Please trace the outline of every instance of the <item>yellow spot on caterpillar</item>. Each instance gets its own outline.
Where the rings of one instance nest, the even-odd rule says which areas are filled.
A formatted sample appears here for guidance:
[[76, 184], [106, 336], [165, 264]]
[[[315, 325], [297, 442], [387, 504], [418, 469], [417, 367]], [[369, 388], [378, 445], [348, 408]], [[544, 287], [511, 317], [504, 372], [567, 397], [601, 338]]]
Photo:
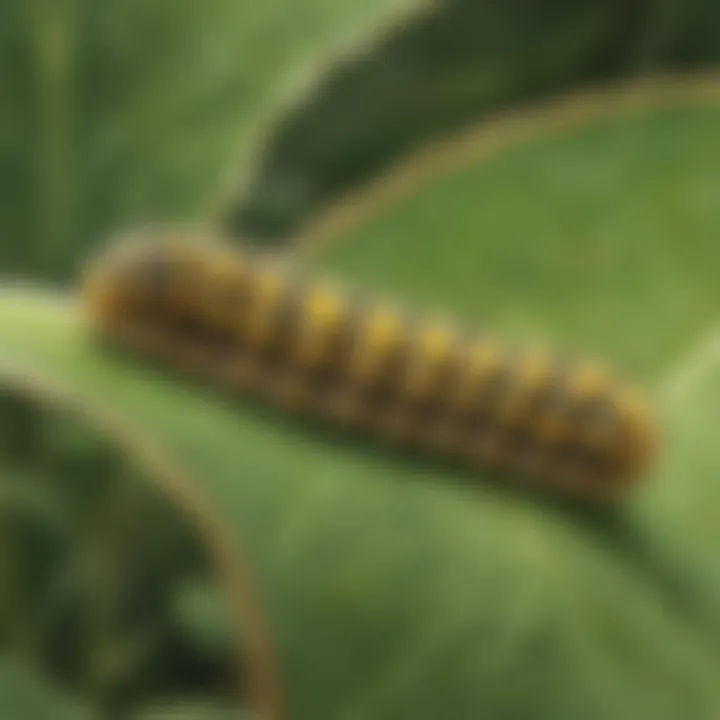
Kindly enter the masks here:
[[519, 363], [518, 372], [523, 388], [527, 390], [535, 390], [544, 386], [552, 376], [553, 368], [551, 358], [546, 354], [542, 352], [530, 352]]
[[272, 337], [276, 329], [275, 323], [278, 311], [287, 286], [287, 280], [279, 269], [272, 267], [258, 267], [252, 277], [251, 297], [248, 317], [245, 330], [251, 342], [261, 346], [267, 343]]
[[334, 289], [321, 287], [313, 289], [305, 298], [304, 303], [306, 313], [304, 318], [306, 326], [310, 329], [324, 329], [336, 327], [343, 320], [345, 308], [345, 300], [343, 295]]
[[361, 320], [356, 344], [351, 361], [349, 371], [355, 377], [364, 380], [370, 379], [397, 349], [401, 347], [405, 340], [405, 330], [400, 316], [392, 310], [381, 308], [376, 308], [369, 311]]
[[456, 336], [454, 328], [450, 324], [438, 322], [419, 329], [413, 343], [413, 355], [408, 365], [403, 389], [412, 396], [417, 397], [431, 395], [434, 389], [438, 371], [456, 352]]
[[503, 366], [504, 362], [503, 354], [498, 346], [488, 341], [476, 341], [467, 350], [466, 363], [460, 374], [454, 393], [453, 404], [459, 411], [468, 411], [474, 409], [477, 403], [478, 393]]
[[418, 333], [416, 341], [420, 353], [430, 362], [436, 362], [446, 358], [453, 352], [456, 334], [454, 329], [449, 323], [439, 322], [438, 323], [429, 325], [421, 329]]
[[282, 295], [286, 285], [286, 280], [284, 276], [277, 268], [269, 267], [261, 267], [256, 270], [253, 279], [253, 301], [260, 307], [276, 305]]
[[469, 366], [474, 376], [483, 378], [493, 373], [501, 366], [503, 359], [502, 354], [499, 347], [492, 343], [486, 341], [474, 344], [469, 351]]
[[619, 393], [615, 400], [615, 406], [621, 419], [634, 425], [644, 425], [647, 418], [647, 409], [645, 404], [641, 397], [635, 392], [631, 390], [626, 389]]
[[346, 301], [344, 295], [333, 288], [325, 287], [317, 287], [310, 291], [302, 300], [303, 310], [297, 348], [297, 354], [300, 361], [305, 364], [315, 364], [321, 361], [328, 351], [329, 341], [342, 326], [346, 316]]
[[202, 289], [197, 288], [193, 290], [191, 282], [179, 291], [185, 295], [186, 300], [198, 307], [199, 303], [191, 301], [192, 294], [202, 293], [207, 315], [207, 319], [213, 329], [229, 333], [233, 336], [239, 336], [243, 326], [242, 319], [243, 304], [241, 300], [248, 287], [249, 279], [248, 268], [236, 254], [226, 251], [210, 258], [204, 269]]
[[567, 382], [568, 389], [575, 398], [587, 399], [601, 396], [605, 391], [609, 383], [609, 378], [604, 369], [599, 365], [593, 364], [589, 364], [581, 367], [571, 374]]
[[248, 280], [247, 269], [241, 264], [237, 262], [232, 262], [227, 259], [220, 258], [205, 269], [205, 280], [210, 292], [221, 290], [216, 295], [222, 295], [222, 291], [238, 289]]
[[398, 344], [403, 336], [403, 325], [399, 316], [391, 310], [377, 309], [368, 314], [365, 319], [364, 334], [363, 338], [367, 346], [376, 350], [383, 350]]
[[537, 391], [545, 387], [552, 376], [552, 362], [546, 354], [535, 352], [531, 352], [516, 360], [512, 371], [511, 381], [506, 391], [502, 393], [497, 403], [498, 422], [502, 425], [518, 427], [533, 422], [530, 416]]

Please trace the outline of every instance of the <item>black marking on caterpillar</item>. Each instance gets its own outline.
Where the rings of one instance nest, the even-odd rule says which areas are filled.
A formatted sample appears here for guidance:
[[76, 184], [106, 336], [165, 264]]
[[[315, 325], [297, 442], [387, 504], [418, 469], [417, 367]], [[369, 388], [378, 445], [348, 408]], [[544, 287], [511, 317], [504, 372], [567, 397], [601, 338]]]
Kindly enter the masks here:
[[511, 351], [492, 339], [460, 332], [445, 322], [411, 320], [388, 305], [356, 301], [335, 286], [301, 278], [275, 256], [189, 236], [170, 230], [113, 243], [87, 267], [84, 280], [84, 298], [93, 326], [103, 334], [191, 373], [214, 379], [232, 390], [257, 394], [289, 408], [323, 416], [334, 423], [360, 427], [401, 444], [426, 448], [479, 467], [504, 469], [526, 482], [593, 500], [613, 499], [641, 475], [653, 453], [654, 434], [649, 414], [640, 397], [593, 364], [569, 364], [544, 353]]

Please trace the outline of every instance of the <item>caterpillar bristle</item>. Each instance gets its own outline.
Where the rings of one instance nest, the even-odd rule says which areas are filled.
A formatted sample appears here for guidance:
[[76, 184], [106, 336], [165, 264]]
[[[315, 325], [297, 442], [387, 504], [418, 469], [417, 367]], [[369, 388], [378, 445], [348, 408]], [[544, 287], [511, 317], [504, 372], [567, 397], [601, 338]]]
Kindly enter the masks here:
[[570, 361], [540, 348], [523, 352], [485, 336], [473, 336], [446, 319], [412, 320], [392, 304], [360, 302], [336, 285], [302, 278], [276, 255], [253, 252], [200, 235], [163, 229], [129, 236], [110, 244], [86, 267], [83, 280], [85, 303], [92, 326], [115, 341], [234, 391], [262, 396], [282, 407], [325, 417], [336, 424], [363, 428], [395, 443], [418, 446], [476, 467], [503, 469], [530, 483], [595, 500], [614, 499], [641, 477], [654, 453], [654, 429], [644, 400], [597, 364]]

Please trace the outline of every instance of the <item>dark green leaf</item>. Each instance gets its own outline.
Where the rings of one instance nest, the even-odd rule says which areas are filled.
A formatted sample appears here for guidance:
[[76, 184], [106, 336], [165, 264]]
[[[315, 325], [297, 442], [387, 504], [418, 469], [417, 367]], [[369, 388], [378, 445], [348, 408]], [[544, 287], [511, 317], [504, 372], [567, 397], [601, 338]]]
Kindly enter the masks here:
[[0, 124], [0, 233], [5, 240], [0, 251], [0, 262], [5, 270], [68, 276], [87, 247], [125, 223], [179, 217], [193, 218], [213, 208], [230, 177], [240, 174], [262, 121], [276, 103], [283, 84], [330, 43], [396, 7], [380, 0], [349, 1], [329, 0], [239, 2], [232, 0], [38, 0], [9, 0], [0, 4], [0, 102], [4, 110]]

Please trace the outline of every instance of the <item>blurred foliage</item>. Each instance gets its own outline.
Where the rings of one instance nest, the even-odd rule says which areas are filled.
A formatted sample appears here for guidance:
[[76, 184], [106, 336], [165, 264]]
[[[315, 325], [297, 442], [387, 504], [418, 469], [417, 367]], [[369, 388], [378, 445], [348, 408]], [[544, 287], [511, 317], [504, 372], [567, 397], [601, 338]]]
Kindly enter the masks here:
[[317, 89], [292, 111], [283, 116], [269, 137], [248, 191], [228, 213], [227, 224], [237, 232], [279, 243], [325, 205], [380, 172], [405, 152], [485, 115], [578, 85], [662, 70], [702, 66], [720, 60], [720, 6], [713, 0], [483, 0], [446, 0], [434, 14], [419, 15], [348, 62], [331, 66]]
[[244, 720], [247, 716], [240, 711], [226, 707], [222, 707], [213, 702], [191, 700], [177, 704], [159, 705], [143, 711], [132, 718], [132, 720]]
[[[230, 561], [250, 568], [274, 644], [282, 699], [291, 718], [561, 720], [715, 720], [720, 714], [720, 577], [716, 560], [718, 346], [715, 314], [720, 298], [715, 276], [720, 110], [664, 108], [611, 118], [516, 146], [491, 160], [423, 181], [412, 196], [373, 208], [347, 236], [307, 262], [359, 285], [451, 311], [486, 326], [598, 353], [637, 373], [657, 403], [667, 435], [661, 460], [645, 491], [623, 508], [575, 508], [498, 488], [495, 477], [476, 477], [222, 398], [98, 347], [88, 339], [79, 308], [52, 294], [3, 291], [0, 301], [0, 471], [0, 642], [6, 661], [0, 668], [0, 717], [21, 720], [92, 717], [189, 720], [235, 717], [258, 699], [238, 695], [233, 672], [238, 655], [251, 678], [260, 660], [251, 641], [238, 648], [227, 614], [231, 608], [197, 530], [145, 472], [87, 421], [48, 407], [11, 380], [18, 374], [67, 393], [84, 409], [111, 412], [178, 463], [233, 545]], [[263, 238], [284, 234], [339, 193], [357, 185], [409, 149], [495, 110], [584, 82], [714, 62], [720, 47], [720, 11], [711, 0], [452, 1], [416, 16], [331, 66], [314, 90], [277, 120], [247, 186], [238, 181], [277, 97], [277, 85], [312, 49], [389, 11], [383, 0], [247, 0], [9, 0], [0, 4], [0, 257], [3, 271], [65, 279], [104, 233], [139, 220], [207, 217], [229, 190], [233, 226]]]
[[[233, 633], [226, 620], [226, 600], [217, 589], [207, 556], [189, 525], [146, 478], [140, 478], [126, 458], [77, 418], [39, 406], [18, 392], [6, 390], [0, 394], [0, 428], [3, 464], [0, 476], [0, 649], [22, 660], [31, 672], [78, 699], [96, 717], [121, 717], [147, 704], [193, 692], [217, 696], [217, 703], [238, 703], [236, 681], [239, 648], [232, 646]], [[46, 716], [16, 709], [0, 695], [0, 715], [11, 720]]]
[[0, 666], [0, 707], [3, 713], [3, 717], [15, 720], [89, 720], [90, 716], [78, 703], [60, 693], [52, 685], [45, 682], [24, 665], [15, 662], [1, 661]]
[[324, 44], [387, 12], [395, 4], [380, 0], [304, 0], [300, 3], [272, 0], [253, 2], [230, 0], [4, 0], [0, 5], [0, 229], [0, 266], [5, 274], [21, 272], [66, 279], [91, 245], [124, 223], [170, 217], [192, 218], [211, 209], [220, 198], [233, 173], [240, 173], [260, 121], [277, 100], [278, 86]]

